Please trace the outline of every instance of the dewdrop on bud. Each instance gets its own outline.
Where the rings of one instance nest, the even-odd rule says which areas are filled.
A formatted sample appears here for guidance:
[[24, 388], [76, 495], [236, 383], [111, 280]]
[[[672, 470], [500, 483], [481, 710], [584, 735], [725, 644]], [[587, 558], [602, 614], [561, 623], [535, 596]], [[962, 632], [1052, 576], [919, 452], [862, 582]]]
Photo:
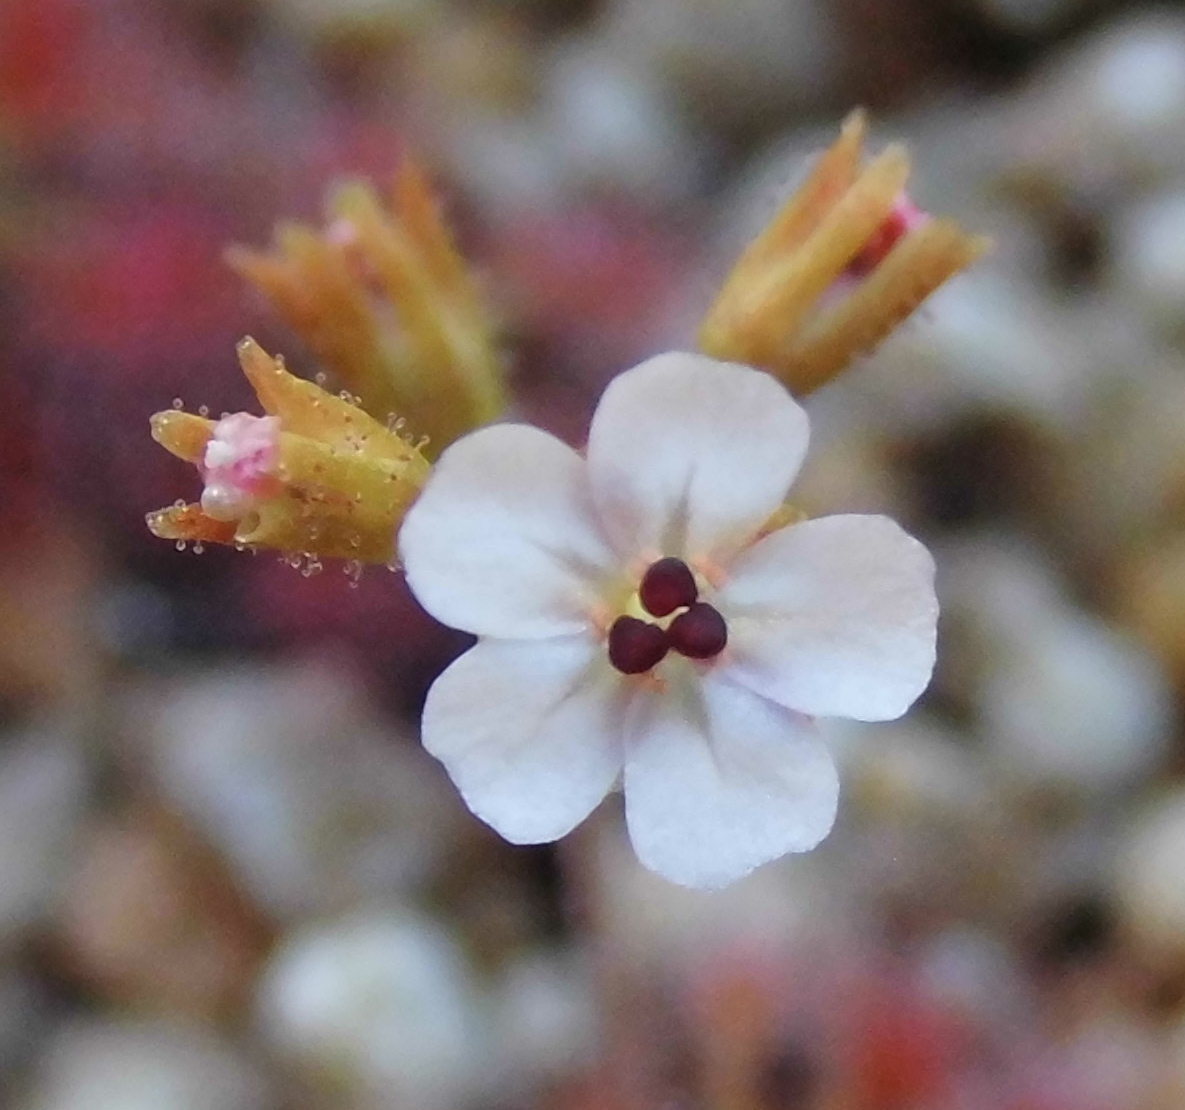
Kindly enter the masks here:
[[255, 498], [229, 485], [214, 483], [206, 486], [200, 498], [201, 508], [206, 515], [216, 520], [229, 522], [239, 520], [249, 512], [255, 503]]

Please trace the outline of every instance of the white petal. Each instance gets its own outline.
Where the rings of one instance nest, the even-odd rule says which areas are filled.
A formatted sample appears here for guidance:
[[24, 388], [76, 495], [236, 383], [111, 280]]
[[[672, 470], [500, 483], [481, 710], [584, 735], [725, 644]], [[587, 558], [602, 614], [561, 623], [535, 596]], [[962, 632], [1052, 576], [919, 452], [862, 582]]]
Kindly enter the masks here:
[[425, 609], [445, 624], [478, 634], [510, 638], [551, 637], [586, 629], [589, 612], [600, 596], [598, 585], [615, 563], [599, 531], [589, 497], [584, 463], [576, 453], [559, 440], [533, 427], [503, 424], [478, 431], [451, 446], [438, 461], [423, 493], [408, 513], [398, 541], [410, 588]]
[[781, 708], [714, 674], [698, 683], [689, 680], [679, 695], [673, 689], [634, 700], [627, 723], [625, 786], [627, 823], [632, 842], [642, 864], [675, 883], [706, 889], [720, 888], [782, 854], [812, 849], [832, 828], [839, 787], [833, 762], [808, 719]]
[[624, 684], [605, 662], [602, 647], [590, 638], [578, 636], [546, 641], [482, 641], [454, 662], [432, 685], [424, 710], [421, 732], [426, 749], [443, 762], [471, 811], [513, 843], [551, 842], [567, 833], [585, 818], [612, 787], [622, 767], [619, 713]]
[[901, 716], [927, 686], [934, 666], [938, 604], [934, 589], [934, 562], [926, 549], [887, 517], [848, 515], [807, 521], [770, 534], [738, 558], [731, 568], [732, 577], [715, 599], [729, 626], [728, 673], [751, 689], [801, 713], [884, 721]]
[[618, 376], [605, 391], [591, 424], [587, 458], [593, 494], [605, 527], [623, 557], [658, 554], [726, 559], [750, 539], [783, 501], [802, 463], [808, 440], [807, 416], [786, 390], [767, 374], [693, 354], [668, 352]]

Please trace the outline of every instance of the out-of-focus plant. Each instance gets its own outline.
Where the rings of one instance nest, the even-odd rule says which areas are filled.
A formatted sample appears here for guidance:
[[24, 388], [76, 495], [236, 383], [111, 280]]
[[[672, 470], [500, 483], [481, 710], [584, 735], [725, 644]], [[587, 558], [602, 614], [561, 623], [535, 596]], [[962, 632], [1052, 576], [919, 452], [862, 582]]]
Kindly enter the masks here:
[[232, 248], [227, 255], [233, 267], [260, 289], [328, 371], [332, 372], [367, 411], [382, 419], [394, 413], [427, 440], [424, 451], [434, 457], [458, 436], [498, 417], [506, 404], [501, 361], [494, 342], [490, 314], [440, 215], [426, 178], [415, 163], [408, 160], [396, 180], [388, 211], [373, 187], [361, 182], [346, 183], [330, 192], [326, 227], [317, 229], [298, 223], [281, 224], [271, 250]]
[[839, 139], [817, 160], [808, 177], [737, 261], [700, 327], [699, 346], [716, 358], [746, 363], [768, 370], [799, 395], [820, 387], [887, 336], [935, 290], [985, 252], [987, 239], [965, 233], [954, 220], [929, 218], [910, 203], [904, 192], [911, 164], [905, 150], [894, 144], [862, 168], [866, 118], [859, 110], [845, 120]]

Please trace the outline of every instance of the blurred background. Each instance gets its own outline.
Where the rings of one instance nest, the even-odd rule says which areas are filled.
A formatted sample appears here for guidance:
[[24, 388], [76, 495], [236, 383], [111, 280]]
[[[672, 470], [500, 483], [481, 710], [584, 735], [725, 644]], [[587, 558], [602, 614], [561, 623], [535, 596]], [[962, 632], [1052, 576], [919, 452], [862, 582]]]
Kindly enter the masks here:
[[[26, 1110], [1171, 1110], [1185, 1106], [1185, 417], [1185, 11], [1097, 0], [0, 0], [0, 1105]], [[735, 253], [856, 103], [873, 111], [873, 146], [903, 138], [915, 156], [914, 199], [995, 238], [994, 254], [941, 292], [877, 354], [809, 400], [815, 445], [798, 501], [813, 511], [889, 511], [935, 549], [944, 611], [938, 677], [918, 709], [892, 726], [830, 728], [845, 787], [838, 828], [817, 852], [768, 867], [720, 896], [692, 895], [645, 874], [622, 841], [618, 806], [559, 848], [510, 848], [469, 815], [414, 733], [426, 686], [466, 642], [422, 616], [392, 573], [303, 575], [266, 554], [178, 551], [145, 532], [144, 511], [196, 494], [195, 474], [149, 441], [146, 416], [178, 399], [218, 411], [251, 407], [233, 346], [247, 332], [312, 377], [313, 359], [221, 258], [227, 244], [263, 245], [278, 218], [316, 218], [326, 186], [344, 174], [388, 181], [409, 149], [428, 164], [497, 312], [519, 413], [578, 444], [603, 383], [652, 352], [686, 345]]]

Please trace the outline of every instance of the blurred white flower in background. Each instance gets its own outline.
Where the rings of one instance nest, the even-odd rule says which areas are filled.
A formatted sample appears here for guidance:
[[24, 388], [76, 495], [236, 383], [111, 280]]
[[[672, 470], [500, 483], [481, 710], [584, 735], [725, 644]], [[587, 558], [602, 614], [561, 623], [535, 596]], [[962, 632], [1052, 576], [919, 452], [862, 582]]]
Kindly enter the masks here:
[[948, 613], [972, 630], [978, 646], [967, 682], [979, 714], [987, 750], [1005, 777], [1086, 795], [1120, 791], [1138, 783], [1158, 769], [1167, 755], [1174, 704], [1162, 667], [1143, 645], [1071, 603], [1055, 571], [1033, 547], [1004, 535], [980, 534], [975, 540], [950, 545], [942, 552], [940, 590]]
[[718, 953], [735, 950], [788, 950], [822, 928], [835, 935], [845, 912], [850, 909], [841, 889], [845, 868], [833, 857], [824, 861], [818, 856], [778, 862], [750, 874], [730, 888], [726, 899], [707, 892], [676, 886], [637, 866], [626, 838], [618, 828], [606, 825], [596, 830], [595, 851], [604, 924], [614, 948], [631, 967], [678, 977], [711, 965]]
[[819, 103], [831, 93], [844, 50], [842, 29], [827, 5], [816, 0], [797, 0], [793, 4], [771, 3], [766, 0], [731, 0], [727, 3], [705, 3], [700, 0], [615, 0], [607, 6], [598, 26], [605, 49], [645, 72], [656, 72], [673, 88], [684, 111], [697, 108], [725, 120], [740, 122], [774, 115], [779, 108]]
[[652, 72], [642, 67], [633, 67], [618, 53], [605, 52], [594, 42], [566, 42], [549, 55], [544, 77], [547, 134], [551, 135], [563, 181], [570, 187], [582, 183], [629, 189], [630, 195], [662, 201], [683, 200], [697, 176], [700, 145], [672, 110]]
[[782, 387], [764, 373], [690, 354], [666, 354], [618, 377], [608, 388], [592, 421], [587, 459], [538, 429], [512, 424], [478, 431], [447, 450], [400, 532], [409, 585], [425, 608], [439, 619], [482, 638], [433, 685], [424, 712], [423, 742], [446, 766], [472, 811], [514, 843], [557, 840], [582, 821], [622, 776], [630, 837], [643, 864], [667, 878], [687, 886], [719, 888], [773, 858], [814, 847], [833, 825], [838, 787], [832, 759], [816, 733], [814, 715], [885, 721], [902, 715], [926, 686], [933, 668], [937, 611], [930, 554], [885, 516], [838, 516], [777, 527], [776, 515], [807, 451], [807, 416]]
[[263, 1073], [212, 1033], [195, 1026], [89, 1020], [65, 1025], [49, 1044], [39, 1069], [36, 1095], [21, 1105], [21, 1110], [163, 1110], [264, 1110], [275, 1105]]
[[25, 970], [11, 966], [0, 966], [0, 1075], [13, 1074], [27, 1054], [45, 1038], [55, 1015], [49, 993], [43, 984]]
[[493, 1002], [493, 1029], [494, 1049], [502, 1079], [500, 1086], [527, 1093], [534, 1085], [589, 1065], [599, 1050], [597, 996], [589, 959], [579, 952], [539, 950], [520, 957], [506, 967], [497, 984]]
[[1118, 218], [1116, 250], [1112, 259], [1112, 279], [1123, 302], [1145, 313], [1150, 323], [1164, 328], [1169, 335], [1180, 334], [1185, 324], [1185, 252], [1180, 248], [1185, 239], [1185, 192], [1178, 189], [1155, 194], [1130, 206]]
[[1167, 7], [1114, 20], [1068, 46], [1046, 64], [1012, 101], [1012, 160], [1020, 166], [1050, 174], [1052, 180], [1085, 196], [1120, 195], [1162, 177], [1179, 175], [1185, 165], [1185, 147], [1179, 140], [1185, 121], [1185, 19]]
[[177, 683], [165, 700], [151, 688], [133, 700], [130, 716], [142, 725], [143, 758], [163, 791], [225, 855], [246, 887], [268, 911], [282, 918], [353, 906], [369, 898], [407, 889], [435, 870], [456, 828], [443, 777], [395, 734], [393, 724], [376, 711], [356, 677], [328, 662], [306, 661], [214, 671]]
[[265, 971], [260, 987], [259, 1012], [266, 1039], [326, 1087], [345, 1096], [350, 1107], [406, 1106], [424, 1110], [453, 1107], [480, 1088], [488, 1063], [488, 1032], [480, 1018], [479, 998], [462, 954], [445, 928], [404, 911], [374, 909], [335, 921], [306, 927], [288, 935]]
[[0, 949], [8, 947], [39, 921], [49, 909], [71, 867], [90, 789], [89, 773], [83, 748], [62, 734], [38, 729], [5, 737], [0, 758]]
[[873, 816], [876, 829], [881, 831], [917, 821], [954, 820], [972, 822], [991, 804], [988, 784], [981, 762], [960, 741], [959, 734], [921, 712], [900, 723], [883, 727], [853, 724], [842, 730], [837, 758], [845, 773], [851, 776], [852, 793], [858, 796], [860, 809]]
[[1015, 634], [987, 677], [981, 699], [987, 739], [1002, 761], [1034, 780], [1069, 786], [1089, 792], [1123, 789], [1153, 773], [1167, 753], [1172, 704], [1169, 690], [1156, 663], [1140, 645], [1093, 616], [1064, 605]]
[[1129, 930], [1136, 941], [1156, 955], [1176, 958], [1185, 952], [1185, 791], [1176, 787], [1146, 802], [1130, 821], [1114, 861], [1113, 876], [1119, 903]]

